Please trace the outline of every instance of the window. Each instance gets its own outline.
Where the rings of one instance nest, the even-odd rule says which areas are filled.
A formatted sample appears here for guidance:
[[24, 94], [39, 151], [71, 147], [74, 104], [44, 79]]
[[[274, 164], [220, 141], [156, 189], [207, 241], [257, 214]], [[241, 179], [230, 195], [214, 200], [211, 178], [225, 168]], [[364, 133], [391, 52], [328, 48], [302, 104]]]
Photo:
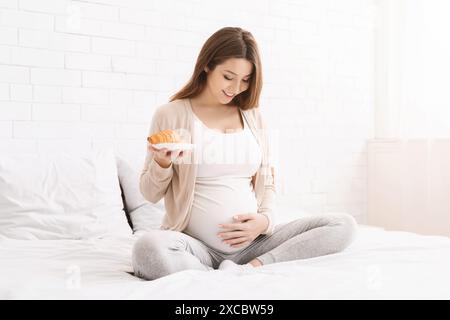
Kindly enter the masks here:
[[449, 17], [450, 7], [450, 1], [444, 0], [383, 0], [378, 2], [379, 6], [378, 20], [376, 30], [376, 109], [375, 127], [376, 131], [376, 138], [398, 138], [402, 139], [421, 138], [450, 138], [450, 21]]

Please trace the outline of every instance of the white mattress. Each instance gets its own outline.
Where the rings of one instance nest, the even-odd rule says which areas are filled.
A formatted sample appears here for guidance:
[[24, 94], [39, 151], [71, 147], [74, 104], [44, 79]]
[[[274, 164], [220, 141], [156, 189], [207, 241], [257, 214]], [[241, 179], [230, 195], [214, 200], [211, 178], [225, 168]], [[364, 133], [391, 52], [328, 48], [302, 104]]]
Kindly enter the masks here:
[[343, 252], [337, 254], [264, 266], [249, 273], [244, 273], [216, 270], [208, 272], [189, 270], [181, 272], [153, 281], [144, 281], [129, 274], [132, 270], [130, 262], [131, 248], [135, 238], [114, 238], [87, 241], [73, 240], [0, 240], [0, 299], [450, 299], [450, 238], [425, 236], [402, 232], [389, 232], [379, 229], [361, 226], [355, 242]]

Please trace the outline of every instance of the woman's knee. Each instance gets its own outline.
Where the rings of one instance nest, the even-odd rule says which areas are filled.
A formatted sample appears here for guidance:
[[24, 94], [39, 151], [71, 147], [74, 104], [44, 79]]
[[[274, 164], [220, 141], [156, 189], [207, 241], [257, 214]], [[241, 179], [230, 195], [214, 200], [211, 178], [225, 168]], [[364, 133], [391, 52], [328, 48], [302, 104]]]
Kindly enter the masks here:
[[335, 243], [336, 245], [336, 252], [341, 251], [348, 247], [353, 241], [356, 235], [357, 229], [357, 223], [355, 219], [352, 215], [345, 213], [341, 213], [337, 214], [333, 214], [332, 223], [337, 233], [337, 238]]
[[135, 275], [142, 278], [150, 280], [156, 279], [161, 277], [167, 275], [169, 270], [162, 245], [162, 240], [160, 232], [149, 232], [138, 239], [133, 246], [132, 255], [132, 263]]

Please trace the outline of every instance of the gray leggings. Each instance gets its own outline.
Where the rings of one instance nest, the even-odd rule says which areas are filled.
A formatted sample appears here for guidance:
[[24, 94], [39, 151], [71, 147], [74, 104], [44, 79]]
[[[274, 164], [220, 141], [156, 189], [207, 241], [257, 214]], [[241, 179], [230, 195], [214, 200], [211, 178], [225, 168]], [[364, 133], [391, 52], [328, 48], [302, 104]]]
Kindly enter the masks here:
[[339, 252], [343, 250], [352, 242], [356, 228], [356, 223], [353, 217], [347, 214], [328, 214], [324, 215], [304, 217], [287, 223], [276, 225], [273, 235], [259, 235], [250, 245], [235, 253], [227, 254], [214, 250], [199, 240], [181, 232], [165, 230], [154, 230], [147, 233], [137, 240], [133, 248], [132, 257], [133, 268], [136, 276], [150, 280], [156, 279], [173, 273], [188, 269], [207, 270], [216, 269], [223, 260], [228, 259], [240, 264], [245, 264], [256, 258], [261, 261], [263, 265], [274, 263], [315, 257]]

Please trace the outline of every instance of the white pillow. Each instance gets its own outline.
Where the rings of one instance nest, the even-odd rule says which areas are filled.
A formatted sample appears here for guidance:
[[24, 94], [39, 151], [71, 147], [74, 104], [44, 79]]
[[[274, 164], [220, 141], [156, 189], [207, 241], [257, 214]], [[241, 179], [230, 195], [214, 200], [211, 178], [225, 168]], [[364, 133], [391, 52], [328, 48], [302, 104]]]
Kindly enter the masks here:
[[65, 152], [49, 154], [13, 154], [0, 156], [0, 238], [27, 239], [86, 239], [117, 235], [130, 235], [131, 231], [124, 212], [117, 172], [114, 151], [110, 149], [93, 151], [85, 155], [81, 155]]
[[152, 230], [156, 229], [160, 229], [165, 212], [166, 210], [150, 202], [147, 203], [131, 212], [130, 211], [130, 216], [133, 226], [133, 230], [136, 235], [139, 235]]
[[132, 163], [124, 157], [117, 155], [117, 161], [118, 173], [123, 192], [125, 208], [126, 212], [129, 214], [133, 229], [136, 234], [160, 228], [165, 211], [164, 199], [161, 199], [158, 203], [154, 204], [146, 200], [141, 194], [139, 186], [139, 180], [142, 167]]

